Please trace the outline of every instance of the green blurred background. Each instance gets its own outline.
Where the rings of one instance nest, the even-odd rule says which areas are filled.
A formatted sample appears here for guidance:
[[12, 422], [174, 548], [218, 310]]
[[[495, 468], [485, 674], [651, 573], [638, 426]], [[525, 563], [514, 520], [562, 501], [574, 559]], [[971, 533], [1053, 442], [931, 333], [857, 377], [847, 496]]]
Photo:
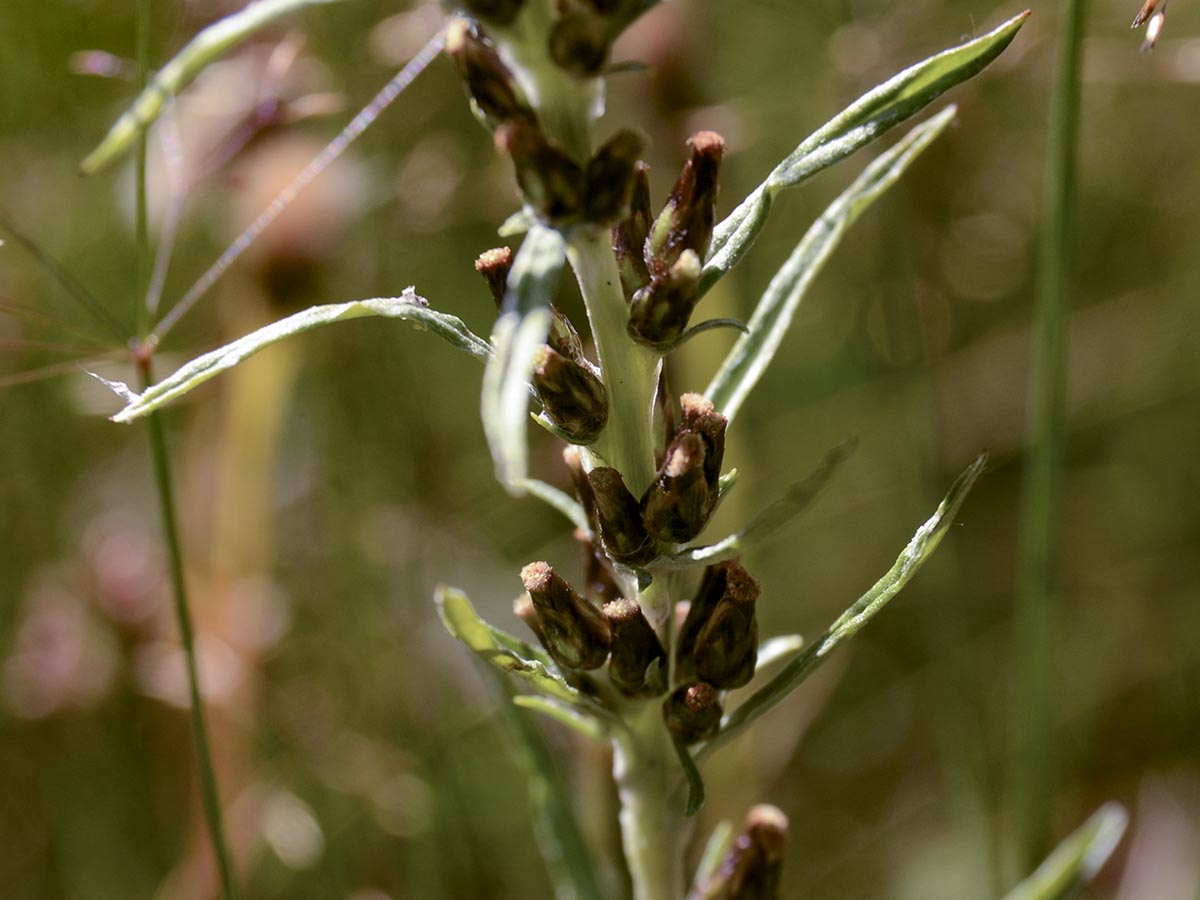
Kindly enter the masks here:
[[[810, 683], [710, 768], [712, 794], [698, 831], [768, 800], [792, 817], [787, 897], [975, 900], [999, 895], [1017, 879], [1012, 773], [1021, 741], [1013, 619], [1015, 558], [1040, 194], [1059, 3], [1047, 0], [997, 65], [954, 93], [959, 122], [857, 226], [810, 292], [787, 344], [732, 430], [727, 460], [744, 478], [709, 533], [721, 536], [807, 474], [825, 449], [856, 435], [860, 448], [812, 511], [743, 561], [764, 585], [763, 632], [815, 634], [879, 576], [979, 447], [994, 460], [939, 554], [897, 601]], [[512, 500], [494, 483], [478, 419], [479, 366], [399, 323], [364, 320], [304, 336], [196, 392], [168, 414], [220, 779], [247, 898], [548, 898], [522, 778], [488, 683], [437, 623], [430, 597], [439, 581], [461, 586], [493, 621], [506, 622], [522, 564], [541, 557], [574, 572], [577, 551], [561, 518], [533, 499]], [[1096, 0], [1088, 14], [1062, 523], [1056, 565], [1054, 833], [1062, 837], [1105, 799], [1120, 799], [1133, 813], [1131, 833], [1088, 897], [1191, 900], [1200, 895], [1200, 266], [1199, 254], [1200, 7], [1177, 3], [1157, 52], [1139, 56], [1133, 0]], [[141, 428], [109, 424], [116, 400], [77, 366], [133, 382], [118, 345], [11, 239], [0, 251], [0, 473], [0, 894], [9, 900], [212, 897], [147, 447]], [[494, 309], [470, 264], [516, 205], [509, 172], [471, 116], [450, 66], [439, 59], [164, 343], [158, 372], [300, 305], [416, 290], [486, 335]], [[647, 131], [656, 197], [668, 190], [692, 130], [718, 129], [728, 141], [721, 208], [725, 212], [798, 140], [864, 90], [907, 64], [995, 25], [1021, 5], [955, 0], [671, 0], [627, 34], [616, 55], [655, 66], [611, 84], [608, 123]], [[272, 195], [437, 28], [437, 8], [356, 0], [308, 10], [226, 58], [183, 96], [162, 135], [183, 145], [180, 166], [152, 158], [154, 228], [167, 218], [169, 175], [192, 180], [163, 301], [175, 300]], [[132, 95], [128, 80], [79, 74], [106, 61], [83, 50], [133, 55], [134, 2], [6, 0], [0, 6], [0, 208], [125, 323], [133, 322], [132, 166], [84, 180], [75, 168]], [[704, 314], [743, 316], [806, 227], [876, 151], [870, 150], [782, 200], [751, 257], [705, 301]], [[624, 891], [604, 754], [549, 729], [615, 898]], [[232, 3], [174, 0], [154, 3], [154, 59], [161, 62]], [[670, 360], [675, 389], [702, 389], [732, 338], [713, 331]], [[534, 463], [548, 481], [567, 482], [553, 442], [535, 434]]]

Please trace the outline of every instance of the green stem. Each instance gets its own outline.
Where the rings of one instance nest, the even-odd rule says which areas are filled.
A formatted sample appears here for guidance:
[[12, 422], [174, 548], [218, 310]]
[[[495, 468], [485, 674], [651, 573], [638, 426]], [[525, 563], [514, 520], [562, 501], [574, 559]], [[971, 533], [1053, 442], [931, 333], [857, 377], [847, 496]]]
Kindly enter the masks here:
[[1052, 701], [1052, 567], [1060, 467], [1064, 435], [1064, 409], [1067, 348], [1065, 315], [1069, 292], [1075, 182], [1075, 165], [1080, 99], [1081, 46], [1085, 14], [1085, 0], [1068, 0], [1062, 19], [1043, 205], [1045, 217], [1039, 261], [1035, 352], [1029, 423], [1032, 439], [1023, 487], [1017, 635], [1021, 677], [1020, 698], [1022, 746], [1019, 756], [1018, 787], [1020, 834], [1020, 863], [1025, 870], [1035, 865], [1049, 845], [1048, 799], [1051, 791], [1053, 706]]
[[[187, 591], [182, 550], [173, 495], [173, 484], [168, 450], [160, 413], [154, 412], [148, 418], [148, 431], [161, 510], [163, 532], [167, 550], [174, 608], [186, 665], [189, 693], [191, 725], [200, 789], [206, 822], [218, 867], [225, 900], [233, 900], [236, 896], [230, 852], [225, 833], [203, 702], [200, 690], [194, 631]], [[143, 388], [149, 383], [149, 367], [143, 367]]]
[[[135, 200], [135, 276], [134, 321], [135, 334], [139, 339], [144, 335], [148, 327], [147, 295], [150, 275], [150, 261], [148, 223], [147, 172], [147, 132], [141, 129], [136, 141]], [[149, 74], [150, 40], [150, 0], [138, 0], [136, 47], [137, 68], [136, 83], [139, 94], [145, 88]]]
[[634, 900], [682, 900], [684, 888], [682, 858], [686, 835], [685, 822], [671, 799], [679, 768], [669, 735], [664, 726], [659, 702], [647, 701], [626, 716], [628, 731], [618, 732], [614, 740], [614, 774], [621, 806], [619, 817], [624, 849], [634, 888]]
[[579, 227], [569, 236], [568, 255], [582, 291], [609, 401], [609, 418], [607, 426], [591, 449], [608, 464], [619, 470], [631, 492], [639, 497], [651, 483], [655, 473], [652, 431], [654, 401], [661, 361], [657, 353], [634, 343], [627, 333], [628, 313], [607, 231], [591, 227]]

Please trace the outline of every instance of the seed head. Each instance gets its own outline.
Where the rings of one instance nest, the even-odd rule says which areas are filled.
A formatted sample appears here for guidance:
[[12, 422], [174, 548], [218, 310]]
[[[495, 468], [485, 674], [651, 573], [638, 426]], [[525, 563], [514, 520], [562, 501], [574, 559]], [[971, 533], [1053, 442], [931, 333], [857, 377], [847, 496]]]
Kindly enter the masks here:
[[548, 345], [544, 345], [536, 352], [532, 377], [533, 387], [543, 405], [544, 412], [564, 438], [576, 444], [589, 444], [598, 437], [607, 423], [608, 413], [607, 392], [602, 382], [590, 368], [563, 355]]
[[468, 90], [471, 99], [489, 126], [493, 128], [507, 121], [520, 121], [533, 125], [536, 121], [536, 115], [513, 75], [501, 58], [494, 45], [467, 20], [459, 18], [446, 29], [445, 52], [453, 61]]
[[631, 195], [628, 215], [612, 230], [612, 247], [616, 257], [624, 294], [627, 302], [650, 281], [650, 274], [644, 259], [644, 247], [651, 221], [651, 205], [649, 179], [649, 167], [642, 161], [635, 166], [633, 191]]
[[683, 252], [691, 249], [702, 261], [708, 249], [714, 224], [718, 173], [724, 150], [724, 139], [713, 131], [701, 131], [689, 138], [690, 155], [662, 211], [652, 226], [646, 245], [646, 260], [652, 275], [661, 275], [671, 268]]
[[638, 158], [644, 148], [645, 140], [639, 133], [629, 130], [621, 130], [600, 147], [587, 166], [587, 189], [585, 217], [588, 221], [605, 226], [610, 226], [628, 216], [637, 184]]
[[513, 120], [500, 125], [495, 132], [496, 147], [512, 159], [519, 188], [526, 202], [544, 218], [558, 225], [568, 224], [578, 219], [583, 210], [587, 186], [586, 175], [579, 165], [558, 145], [544, 136], [538, 127], [527, 122]]
[[648, 530], [662, 542], [677, 543], [688, 541], [697, 536], [706, 524], [711, 504], [708, 484], [705, 477], [705, 443], [699, 435], [689, 432], [681, 433], [672, 443], [657, 476], [642, 501], [643, 519]]
[[607, 467], [597, 467], [588, 473], [588, 481], [594, 496], [601, 539], [607, 552], [615, 561], [633, 566], [644, 565], [656, 557], [658, 552], [657, 543], [645, 528], [639, 504], [626, 486], [620, 473], [615, 469]]

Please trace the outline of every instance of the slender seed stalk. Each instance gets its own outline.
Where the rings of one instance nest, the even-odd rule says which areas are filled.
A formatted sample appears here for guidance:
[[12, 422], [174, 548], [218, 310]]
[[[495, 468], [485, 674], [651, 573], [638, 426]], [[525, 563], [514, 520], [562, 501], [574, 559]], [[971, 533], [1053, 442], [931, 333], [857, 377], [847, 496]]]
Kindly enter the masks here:
[[[236, 899], [231, 858], [224, 827], [206, 720], [200, 688], [194, 631], [187, 592], [182, 551], [173, 496], [173, 483], [166, 440], [160, 414], [156, 412], [148, 417], [148, 431], [162, 516], [162, 528], [167, 549], [172, 588], [173, 603], [187, 670], [191, 725], [199, 783], [205, 819], [217, 864], [224, 897], [228, 900]], [[143, 377], [144, 385], [149, 383], [149, 377]]]
[[[187, 671], [191, 724], [202, 803], [224, 896], [227, 900], [235, 900], [231, 855], [228, 849], [200, 687], [194, 632], [187, 592], [181, 541], [178, 529], [168, 448], [160, 414], [149, 416], [148, 434], [161, 512], [163, 537], [166, 545], [172, 588], [173, 604]], [[140, 340], [150, 325], [147, 298], [151, 260], [148, 226], [147, 167], [147, 138], [144, 129], [137, 137], [135, 167], [135, 347], [140, 347]], [[137, 14], [137, 84], [139, 92], [146, 86], [149, 73], [151, 0], [139, 0]], [[150, 355], [140, 352], [137, 356], [142, 389], [152, 383]]]
[[1075, 163], [1079, 117], [1081, 49], [1086, 3], [1082, 0], [1068, 0], [1062, 18], [1044, 190], [1044, 223], [1039, 260], [1036, 326], [1029, 424], [1031, 443], [1023, 486], [1021, 544], [1017, 622], [1022, 746], [1018, 755], [1017, 790], [1019, 809], [1019, 859], [1022, 869], [1030, 869], [1049, 847], [1048, 799], [1052, 785], [1052, 646], [1053, 616], [1052, 565], [1064, 429], [1065, 381], [1067, 342], [1065, 316], [1069, 292], [1075, 182]]

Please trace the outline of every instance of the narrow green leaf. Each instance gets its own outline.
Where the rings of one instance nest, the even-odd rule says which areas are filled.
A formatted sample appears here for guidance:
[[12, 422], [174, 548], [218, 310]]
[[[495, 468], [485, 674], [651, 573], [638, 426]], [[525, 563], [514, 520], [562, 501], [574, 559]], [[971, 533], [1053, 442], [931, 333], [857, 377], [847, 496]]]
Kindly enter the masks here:
[[688, 900], [711, 900], [711, 891], [706, 889], [717, 874], [718, 870], [733, 842], [735, 831], [733, 823], [728, 820], [722, 820], [714, 828], [706, 844], [694, 877]]
[[756, 676], [759, 671], [778, 664], [786, 662], [803, 649], [804, 643], [803, 637], [797, 633], [792, 635], [778, 636], [763, 641], [759, 647], [756, 668]]
[[132, 147], [138, 135], [158, 118], [169, 101], [189, 84], [205, 67], [225, 53], [277, 19], [302, 7], [333, 2], [333, 0], [256, 0], [240, 10], [203, 29], [153, 77], [128, 110], [121, 115], [98, 146], [81, 162], [80, 171], [86, 175], [94, 174], [112, 163]]
[[750, 547], [765, 540], [804, 511], [813, 502], [857, 444], [852, 441], [842, 444], [827, 453], [814, 472], [802, 481], [790, 486], [782, 497], [770, 505], [745, 528], [714, 544], [686, 549], [656, 562], [652, 565], [655, 570], [671, 571], [712, 564], [740, 556]]
[[1100, 808], [1089, 820], [1059, 845], [1034, 873], [1007, 895], [1005, 900], [1062, 900], [1073, 895], [1076, 889], [1092, 879], [1117, 846], [1126, 828], [1128, 816], [1124, 808], [1117, 803], [1109, 803]]
[[598, 718], [583, 712], [579, 708], [548, 697], [536, 695], [518, 695], [512, 700], [517, 706], [544, 714], [587, 738], [601, 742], [608, 741], [608, 727]]
[[761, 231], [773, 201], [779, 192], [802, 182], [868, 144], [899, 123], [915, 115], [949, 89], [979, 73], [1007, 47], [1030, 14], [1025, 12], [1007, 21], [992, 32], [912, 66], [866, 94], [800, 144], [727, 218], [717, 225], [702, 276], [701, 291], [706, 291], [741, 260]]
[[702, 808], [706, 798], [706, 789], [696, 763], [687, 747], [678, 742], [673, 742], [688, 786], [688, 793], [684, 813], [685, 818], [691, 818]]
[[[574, 704], [587, 704], [586, 698], [533, 654], [532, 650], [517, 639], [494, 628], [481, 619], [465, 594], [453, 588], [439, 586], [435, 594], [435, 599], [442, 621], [449, 632], [496, 669], [508, 673], [525, 682], [543, 695]], [[529, 656], [519, 652], [522, 647], [530, 650]]]
[[956, 108], [951, 106], [930, 120], [914, 128], [904, 139], [873, 162], [842, 195], [837, 198], [811, 227], [789, 258], [774, 277], [756, 308], [749, 324], [749, 333], [739, 337], [706, 390], [706, 395], [728, 419], [732, 419], [775, 355], [810, 284], [851, 226], [868, 207], [894, 184], [908, 167], [952, 121]]
[[316, 306], [284, 318], [196, 358], [139, 395], [121, 383], [109, 383], [110, 387], [127, 401], [127, 406], [111, 418], [114, 422], [129, 423], [178, 398], [208, 380], [281, 340], [322, 325], [369, 316], [393, 318], [410, 322], [419, 330], [435, 333], [456, 347], [481, 360], [487, 360], [492, 352], [487, 341], [470, 331], [459, 318], [431, 310], [425, 300], [408, 289], [399, 297], [379, 298]]
[[697, 758], [703, 758], [739, 734], [753, 722], [780, 702], [807, 678], [841, 642], [853, 636], [908, 583], [941, 542], [966, 496], [986, 465], [987, 455], [982, 453], [955, 482], [933, 515], [917, 531], [891, 569], [833, 623], [825, 633], [725, 719], [720, 732], [697, 752]]
[[498, 672], [492, 680], [501, 696], [500, 708], [517, 745], [519, 759], [525, 772], [534, 816], [534, 833], [554, 888], [555, 900], [604, 900], [605, 894], [601, 889], [581, 830], [570, 803], [570, 792], [559, 773], [552, 753], [526, 710], [518, 707], [535, 698], [515, 696], [512, 686]]
[[531, 495], [536, 497], [555, 509], [565, 517], [577, 528], [589, 531], [589, 525], [584, 509], [576, 500], [564, 492], [553, 486], [537, 479], [523, 479], [520, 486]]
[[529, 381], [536, 351], [545, 341], [551, 322], [550, 304], [565, 260], [565, 245], [559, 233], [537, 224], [531, 228], [515, 258], [509, 278], [509, 287], [491, 339], [496, 352], [484, 371], [481, 418], [495, 465], [497, 478], [514, 497], [524, 493], [527, 468], [526, 432], [529, 400]]

